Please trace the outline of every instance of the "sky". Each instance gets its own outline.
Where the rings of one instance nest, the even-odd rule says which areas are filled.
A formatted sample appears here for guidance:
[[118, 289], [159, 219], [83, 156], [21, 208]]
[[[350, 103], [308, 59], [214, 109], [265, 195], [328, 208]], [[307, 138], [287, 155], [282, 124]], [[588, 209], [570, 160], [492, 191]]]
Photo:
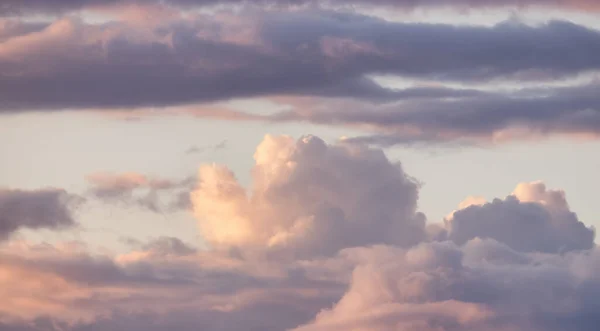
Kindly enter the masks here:
[[595, 234], [600, 222], [596, 200], [600, 179], [600, 3], [594, 0], [293, 0], [2, 0], [0, 12], [0, 331], [58, 331], [269, 330], [320, 331], [513, 331], [596, 330], [600, 300], [600, 255]]

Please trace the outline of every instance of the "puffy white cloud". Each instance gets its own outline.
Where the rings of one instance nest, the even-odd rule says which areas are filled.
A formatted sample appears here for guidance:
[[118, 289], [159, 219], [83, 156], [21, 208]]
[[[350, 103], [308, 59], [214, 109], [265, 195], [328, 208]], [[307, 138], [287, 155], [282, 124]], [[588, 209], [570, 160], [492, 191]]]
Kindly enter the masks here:
[[595, 229], [587, 227], [579, 221], [576, 214], [570, 210], [564, 192], [559, 190], [549, 190], [540, 182], [520, 183], [511, 195], [503, 199], [495, 199], [489, 203], [484, 203], [480, 200], [468, 199], [467, 203], [460, 203], [462, 208], [450, 215], [446, 220], [449, 239], [459, 244], [463, 244], [469, 240], [477, 237], [486, 238], [492, 238], [506, 244], [513, 249], [526, 252], [533, 251], [556, 253], [574, 250], [589, 249], [594, 246]]
[[254, 156], [256, 163], [252, 171], [252, 184], [249, 191], [242, 187], [232, 172], [225, 167], [214, 165], [203, 166], [200, 170], [198, 187], [192, 194], [192, 203], [204, 237], [214, 247], [236, 247], [265, 250], [272, 254], [284, 254], [299, 256], [331, 255], [342, 248], [383, 243], [410, 246], [424, 239], [424, 216], [415, 212], [419, 186], [404, 173], [400, 165], [390, 162], [382, 151], [359, 146], [345, 145], [328, 145], [316, 136], [305, 136], [298, 140], [285, 136], [266, 136], [258, 147]]

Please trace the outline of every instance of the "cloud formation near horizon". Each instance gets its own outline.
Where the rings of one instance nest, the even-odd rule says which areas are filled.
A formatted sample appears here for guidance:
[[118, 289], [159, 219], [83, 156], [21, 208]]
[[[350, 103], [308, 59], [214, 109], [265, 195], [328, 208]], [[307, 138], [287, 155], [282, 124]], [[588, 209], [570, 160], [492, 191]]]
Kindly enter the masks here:
[[120, 173], [98, 172], [85, 176], [89, 186], [88, 194], [95, 198], [108, 203], [114, 203], [121, 204], [125, 206], [137, 206], [158, 213], [172, 212], [191, 209], [191, 204], [189, 195], [194, 183], [194, 178], [190, 177], [182, 180], [172, 180], [159, 178], [155, 178], [134, 172]]
[[[472, 162], [490, 165], [479, 152], [460, 158], [400, 162], [383, 149], [399, 145], [423, 147], [489, 147], [499, 143], [549, 138], [600, 139], [600, 19], [600, 0], [0, 0], [0, 148], [7, 164], [0, 177], [11, 188], [0, 188], [0, 331], [598, 331], [600, 322], [600, 252], [589, 208], [578, 205], [594, 195], [593, 168], [599, 159], [585, 154], [581, 174], [569, 179], [576, 157], [563, 155], [541, 165], [560, 168], [561, 176], [543, 179], [568, 185], [590, 181], [576, 201], [562, 189], [522, 177], [549, 173], [536, 166], [509, 165], [518, 173], [505, 177], [504, 169], [476, 166]], [[328, 138], [266, 134], [251, 156], [242, 151], [265, 130], [316, 130]], [[434, 219], [435, 205], [463, 197], [465, 187], [474, 181], [486, 197], [468, 196], [440, 219]], [[490, 189], [514, 179], [514, 189], [491, 195]], [[439, 192], [422, 190], [422, 182], [437, 177]], [[63, 180], [71, 180], [57, 188], [25, 189]], [[410, 169], [434, 177], [412, 178]], [[526, 159], [555, 147], [549, 143]]]
[[[532, 331], [593, 330], [597, 324], [600, 254], [594, 243], [595, 230], [584, 225], [569, 208], [565, 192], [546, 188], [542, 182], [520, 183], [509, 197], [488, 203], [478, 198], [469, 198], [443, 222], [426, 224], [424, 216], [416, 210], [419, 186], [397, 163], [390, 162], [381, 150], [349, 144], [329, 145], [317, 137], [266, 136], [256, 150], [252, 184], [247, 190], [241, 187], [230, 170], [223, 166], [207, 165], [200, 167], [198, 183], [192, 195], [193, 208], [208, 249], [200, 249], [177, 238], [163, 237], [136, 242], [134, 250], [119, 254], [96, 251], [80, 241], [38, 245], [13, 239], [0, 245], [0, 277], [5, 285], [0, 310], [0, 328], [13, 331], [156, 330], [286, 330], [309, 331], [343, 329], [353, 331], [380, 330]], [[120, 176], [120, 183], [139, 183], [131, 176]]]

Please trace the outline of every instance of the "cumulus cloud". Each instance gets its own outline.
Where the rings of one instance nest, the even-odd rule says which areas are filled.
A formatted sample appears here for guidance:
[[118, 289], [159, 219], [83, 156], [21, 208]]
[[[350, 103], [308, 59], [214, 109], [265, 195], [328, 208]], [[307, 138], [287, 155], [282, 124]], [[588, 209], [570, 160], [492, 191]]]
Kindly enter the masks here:
[[250, 247], [277, 252], [281, 251], [300, 256], [329, 255], [345, 247], [382, 243], [391, 243], [403, 246], [412, 245], [424, 238], [424, 216], [415, 212], [419, 186], [404, 173], [400, 165], [390, 162], [380, 150], [346, 145], [329, 145], [315, 136], [306, 136], [297, 140], [286, 136], [266, 136], [255, 152], [255, 165], [252, 171], [252, 185], [248, 191], [240, 185], [232, 172], [225, 167], [216, 165], [203, 166], [199, 173], [199, 185], [192, 195], [193, 208], [205, 239], [214, 247]]
[[454, 212], [446, 221], [449, 239], [461, 245], [474, 238], [491, 238], [503, 243], [517, 251], [532, 252], [560, 253], [575, 250], [582, 250], [594, 247], [595, 230], [585, 226], [569, 208], [563, 191], [546, 189], [542, 182], [520, 183], [513, 193], [505, 199], [495, 199], [489, 203], [483, 203], [479, 200], [470, 201], [459, 210]]
[[350, 287], [342, 299], [331, 309], [322, 311], [311, 324], [294, 329], [300, 331], [335, 330], [340, 329], [352, 331], [385, 330], [487, 330], [491, 331], [508, 330], [593, 330], [599, 319], [593, 312], [599, 305], [594, 297], [600, 288], [600, 279], [596, 273], [600, 256], [596, 248], [588, 253], [562, 256], [541, 256], [515, 252], [497, 241], [475, 239], [460, 247], [448, 242], [421, 244], [406, 251], [391, 247], [361, 248], [357, 253], [368, 256], [368, 261], [358, 265], [354, 271]]
[[65, 191], [60, 189], [49, 189], [28, 191], [20, 190], [0, 189], [0, 241], [5, 240], [13, 233], [22, 228], [35, 229], [49, 229], [60, 230], [72, 227], [76, 224], [72, 214], [72, 208], [76, 207], [78, 203], [82, 201], [80, 197], [69, 194]]
[[98, 172], [87, 175], [86, 179], [89, 184], [88, 194], [102, 201], [110, 203], [119, 203], [128, 206], [137, 206], [157, 213], [178, 211], [183, 210], [188, 210], [191, 206], [189, 198], [189, 193], [194, 184], [194, 178], [191, 177], [183, 180], [172, 180], [153, 177], [133, 172], [120, 173], [104, 172]]
[[[441, 224], [425, 224], [424, 215], [417, 212], [418, 184], [397, 164], [390, 161], [381, 150], [344, 143], [330, 145], [316, 137], [266, 136], [255, 152], [251, 184], [245, 189], [226, 166], [202, 165], [192, 197], [193, 209], [208, 248], [203, 250], [174, 237], [161, 237], [143, 241], [130, 240], [132, 250], [120, 254], [96, 250], [81, 242], [38, 244], [13, 240], [0, 244], [0, 329], [15, 331], [49, 330], [53, 331], [174, 330], [227, 330], [368, 331], [372, 330], [539, 331], [589, 331], [597, 329], [600, 288], [600, 251], [594, 244], [594, 231], [581, 223], [570, 209], [564, 191], [548, 189], [542, 182], [520, 183], [509, 197], [488, 203], [477, 197], [468, 198]], [[96, 184], [110, 194], [150, 183], [145, 177], [132, 175], [95, 178]]]

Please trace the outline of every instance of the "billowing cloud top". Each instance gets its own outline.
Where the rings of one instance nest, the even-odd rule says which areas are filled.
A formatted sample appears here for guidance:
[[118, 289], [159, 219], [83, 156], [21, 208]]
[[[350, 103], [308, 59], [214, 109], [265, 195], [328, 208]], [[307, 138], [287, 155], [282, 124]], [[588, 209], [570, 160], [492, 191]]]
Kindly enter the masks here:
[[449, 239], [461, 245], [474, 238], [492, 238], [504, 243], [515, 250], [529, 252], [534, 251], [552, 253], [558, 253], [573, 250], [589, 249], [594, 247], [594, 229], [588, 228], [578, 220], [576, 214], [570, 211], [563, 191], [547, 190], [544, 184], [539, 182], [519, 184], [513, 193], [504, 200], [496, 199], [490, 203], [475, 204], [454, 212], [447, 222]]
[[[443, 219], [428, 219], [419, 204], [420, 183], [378, 147], [400, 144], [485, 145], [559, 135], [597, 139], [600, 134], [600, 31], [596, 17], [600, 12], [600, 1], [592, 0], [109, 0], [0, 0], [0, 118], [31, 111], [44, 118], [58, 111], [144, 116], [182, 116], [230, 121], [296, 122], [350, 128], [362, 133], [330, 143], [310, 134], [299, 138], [267, 135], [256, 149], [248, 186], [226, 165], [202, 164], [196, 175], [174, 180], [137, 172], [89, 172], [81, 197], [59, 189], [0, 189], [0, 331], [285, 331], [593, 331], [600, 325], [600, 251], [595, 243], [595, 230], [571, 209], [565, 192], [536, 181], [519, 183], [507, 197], [487, 200], [470, 196]], [[186, 232], [186, 240], [164, 233], [145, 238], [133, 224], [115, 247], [98, 247], [84, 238], [114, 235], [79, 226], [74, 210], [85, 199], [124, 208], [132, 206], [197, 222], [198, 240]], [[69, 231], [68, 238], [57, 232], [50, 243], [41, 242], [34, 231]], [[207, 149], [193, 145], [186, 154], [222, 149], [226, 141]], [[477, 20], [481, 8], [492, 22]]]
[[[202, 166], [191, 200], [201, 233], [209, 247], [202, 250], [177, 238], [163, 236], [145, 241], [131, 240], [132, 250], [121, 254], [99, 252], [80, 242], [34, 244], [15, 239], [0, 244], [0, 279], [3, 285], [0, 306], [0, 329], [20, 331], [149, 330], [292, 330], [303, 331], [332, 330], [517, 331], [594, 330], [598, 322], [600, 283], [600, 253], [594, 243], [594, 230], [586, 227], [570, 209], [563, 191], [546, 188], [542, 182], [520, 183], [509, 197], [488, 202], [471, 197], [441, 223], [425, 224], [424, 215], [416, 211], [419, 186], [397, 164], [390, 162], [381, 150], [343, 143], [329, 145], [317, 137], [266, 136], [257, 149], [250, 188], [242, 187], [228, 168], [212, 164]], [[73, 222], [64, 208], [57, 205], [64, 191], [33, 192], [5, 191], [0, 206], [13, 228], [59, 227]], [[147, 182], [142, 175], [94, 175], [92, 181], [105, 188], [128, 188]]]
[[346, 247], [385, 243], [410, 246], [424, 238], [424, 217], [416, 212], [417, 184], [405, 174], [399, 164], [392, 164], [381, 151], [349, 145], [329, 146], [315, 136], [306, 136], [298, 140], [285, 136], [267, 136], [258, 147], [254, 156], [256, 164], [252, 171], [253, 182], [250, 192], [246, 192], [227, 168], [215, 165], [202, 166], [199, 175], [199, 186], [192, 194], [192, 202], [204, 237], [215, 246], [265, 249], [274, 254], [287, 253], [302, 256], [330, 255]]

